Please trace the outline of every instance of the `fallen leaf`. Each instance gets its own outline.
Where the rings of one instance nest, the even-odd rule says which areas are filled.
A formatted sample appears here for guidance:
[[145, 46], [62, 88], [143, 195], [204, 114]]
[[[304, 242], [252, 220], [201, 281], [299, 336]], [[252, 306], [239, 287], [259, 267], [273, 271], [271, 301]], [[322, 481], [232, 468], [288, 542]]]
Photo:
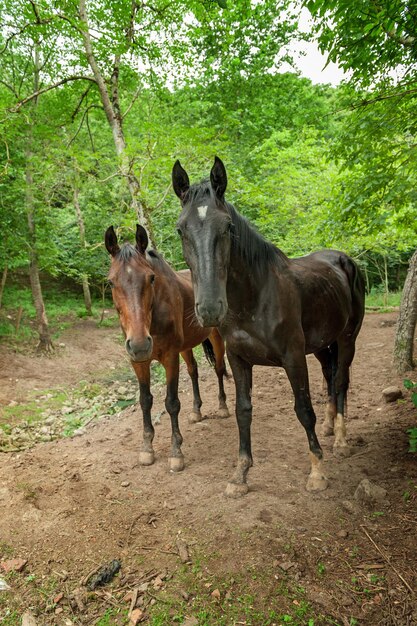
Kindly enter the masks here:
[[216, 588], [216, 589], [212, 591], [211, 596], [217, 600], [220, 600], [221, 595], [219, 589]]

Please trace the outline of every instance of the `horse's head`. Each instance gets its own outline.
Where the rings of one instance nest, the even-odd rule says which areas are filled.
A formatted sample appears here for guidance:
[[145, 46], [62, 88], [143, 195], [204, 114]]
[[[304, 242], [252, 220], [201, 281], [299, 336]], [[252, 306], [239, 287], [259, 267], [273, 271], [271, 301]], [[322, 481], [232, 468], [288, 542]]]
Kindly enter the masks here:
[[146, 258], [146, 250], [148, 243], [148, 237], [145, 230], [142, 226], [137, 225], [136, 236], [136, 246], [125, 244], [119, 248], [117, 236], [112, 226], [108, 228], [105, 234], [105, 245], [111, 256], [111, 265], [108, 277], [112, 290], [112, 296], [126, 340], [125, 345], [127, 352], [132, 361], [139, 362], [146, 361], [151, 358], [153, 347], [153, 342], [150, 332], [154, 294], [154, 285], [155, 275], [153, 269]]
[[220, 325], [227, 314], [228, 306], [226, 291], [227, 273], [230, 255], [232, 222], [230, 214], [224, 201], [224, 195], [227, 184], [226, 170], [221, 160], [216, 156], [209, 180], [190, 186], [188, 175], [177, 160], [174, 166], [172, 176], [174, 190], [181, 201], [182, 211], [177, 223], [177, 228], [182, 240], [183, 255], [191, 270], [194, 289], [196, 316], [201, 325], [207, 327]]

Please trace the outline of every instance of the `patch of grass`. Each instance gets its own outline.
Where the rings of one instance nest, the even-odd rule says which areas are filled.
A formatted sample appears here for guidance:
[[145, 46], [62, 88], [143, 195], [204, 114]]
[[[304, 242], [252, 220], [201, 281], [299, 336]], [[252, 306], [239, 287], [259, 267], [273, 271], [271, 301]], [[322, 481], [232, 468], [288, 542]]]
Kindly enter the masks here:
[[365, 304], [367, 308], [376, 309], [380, 312], [384, 312], [392, 310], [392, 309], [400, 306], [401, 296], [401, 292], [389, 292], [387, 295], [383, 290], [377, 289], [372, 289], [370, 293], [366, 295]]
[[21, 622], [21, 613], [16, 610], [11, 610], [6, 607], [3, 616], [0, 611], [0, 623], [4, 626], [20, 626]]
[[0, 426], [6, 434], [10, 434], [12, 427], [24, 422], [31, 424], [42, 420], [44, 411], [48, 409], [55, 410], [60, 408], [68, 398], [67, 393], [61, 389], [47, 390], [32, 392], [32, 399], [27, 402], [4, 407], [0, 409]]
[[[316, 613], [306, 598], [305, 590], [297, 585], [293, 585], [285, 575], [280, 581], [274, 574], [274, 570], [251, 566], [252, 576], [248, 578], [247, 573], [235, 572], [223, 576], [209, 575], [207, 563], [210, 559], [198, 558], [190, 570], [185, 566], [178, 570], [164, 593], [159, 596], [160, 601], [148, 610], [150, 626], [158, 626], [177, 623], [181, 624], [186, 617], [195, 617], [198, 621], [199, 626], [229, 626], [236, 623], [244, 623], [248, 626], [269, 626], [288, 623], [294, 626], [320, 626], [337, 624], [333, 618]], [[185, 604], [180, 595], [185, 589], [192, 599], [189, 604]]]
[[[7, 285], [3, 295], [3, 306], [0, 321], [0, 336], [9, 341], [14, 341], [34, 338], [38, 335], [33, 327], [36, 317], [36, 313], [30, 288], [16, 285]], [[44, 301], [53, 339], [57, 339], [64, 330], [81, 317], [87, 317], [83, 299], [81, 287], [79, 293], [61, 288], [57, 285], [50, 285], [43, 288]], [[93, 307], [93, 316], [101, 315], [102, 301], [94, 300]], [[22, 314], [18, 335], [15, 330], [17, 315], [21, 306]], [[94, 309], [94, 302], [98, 306]]]
[[99, 618], [99, 620], [95, 622], [95, 626], [113, 626], [125, 624], [127, 623], [127, 618], [128, 610], [123, 609], [111, 608], [112, 609], [107, 609], [103, 616]]
[[38, 488], [35, 487], [29, 483], [25, 482], [20, 482], [15, 485], [16, 490], [22, 492], [23, 495], [25, 500], [30, 501], [35, 501], [37, 498], [39, 494], [38, 492]]

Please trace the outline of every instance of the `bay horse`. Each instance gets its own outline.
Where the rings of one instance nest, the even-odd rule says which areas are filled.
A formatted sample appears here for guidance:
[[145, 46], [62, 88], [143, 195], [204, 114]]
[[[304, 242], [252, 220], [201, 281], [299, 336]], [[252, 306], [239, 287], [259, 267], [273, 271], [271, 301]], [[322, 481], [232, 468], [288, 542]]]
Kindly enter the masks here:
[[172, 433], [169, 466], [172, 471], [181, 471], [184, 467], [184, 459], [181, 449], [183, 439], [179, 429], [178, 416], [180, 409], [178, 394], [179, 372], [179, 353], [185, 361], [192, 383], [194, 401], [191, 421], [200, 421], [202, 403], [199, 392], [197, 364], [191, 349], [202, 343], [207, 357], [215, 367], [219, 388], [219, 415], [224, 418], [229, 416], [223, 382], [226, 371], [224, 357], [225, 350], [223, 341], [217, 329], [208, 327], [202, 327], [196, 322], [194, 314], [194, 298], [189, 270], [175, 272], [157, 251], [148, 250], [148, 237], [145, 229], [137, 224], [135, 246], [126, 243], [119, 247], [117, 236], [112, 226], [107, 229], [105, 235], [105, 245], [111, 256], [111, 265], [108, 276], [114, 302], [125, 338], [125, 347], [139, 383], [140, 401], [143, 417], [143, 444], [139, 456], [140, 465], [151, 465], [155, 458], [153, 447], [154, 429], [151, 418], [153, 399], [150, 389], [150, 365], [153, 360], [159, 361], [165, 369], [167, 389], [165, 407], [171, 418]]
[[195, 299], [195, 314], [202, 326], [217, 326], [224, 340], [236, 387], [236, 415], [239, 432], [239, 452], [236, 470], [227, 485], [226, 496], [235, 497], [248, 493], [247, 474], [253, 463], [251, 448], [252, 395], [252, 369], [254, 365], [271, 365], [284, 367], [291, 385], [295, 400], [295, 411], [306, 432], [310, 451], [311, 469], [306, 486], [308, 491], [321, 491], [329, 485], [322, 468], [323, 455], [315, 430], [316, 418], [310, 396], [306, 354], [313, 353], [319, 361], [327, 383], [328, 395], [325, 422], [325, 434], [335, 434], [333, 450], [338, 455], [349, 456], [344, 417], [346, 396], [349, 384], [349, 368], [354, 357], [355, 343], [364, 315], [364, 280], [355, 262], [343, 252], [327, 250], [292, 259], [260, 235], [254, 228], [225, 198], [227, 176], [224, 164], [216, 157], [208, 179], [190, 186], [189, 177], [178, 160], [174, 165], [172, 175], [174, 191], [181, 201], [182, 211], [176, 225], [182, 241], [183, 255], [191, 270]]

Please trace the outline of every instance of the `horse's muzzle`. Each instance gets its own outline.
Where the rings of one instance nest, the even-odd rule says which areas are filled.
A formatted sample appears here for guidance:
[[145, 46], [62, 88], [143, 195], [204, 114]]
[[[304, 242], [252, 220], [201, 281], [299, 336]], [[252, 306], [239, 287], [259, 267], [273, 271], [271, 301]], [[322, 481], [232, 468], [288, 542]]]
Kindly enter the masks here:
[[143, 362], [148, 360], [151, 358], [153, 349], [153, 341], [150, 335], [139, 341], [131, 339], [127, 339], [125, 345], [128, 354], [131, 360], [135, 362]]
[[221, 325], [226, 316], [227, 312], [227, 307], [221, 299], [216, 304], [207, 303], [195, 303], [195, 310], [196, 316], [200, 324], [205, 328], [210, 327], [215, 327]]

